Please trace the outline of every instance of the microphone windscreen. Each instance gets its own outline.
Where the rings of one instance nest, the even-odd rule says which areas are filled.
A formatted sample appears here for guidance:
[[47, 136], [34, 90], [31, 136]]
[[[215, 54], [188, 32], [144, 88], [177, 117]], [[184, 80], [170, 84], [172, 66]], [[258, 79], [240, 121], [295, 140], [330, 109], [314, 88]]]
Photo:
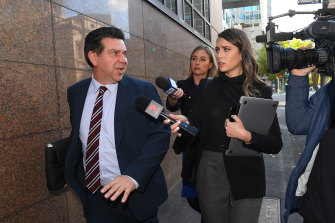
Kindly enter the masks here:
[[150, 99], [146, 98], [148, 97], [142, 96], [138, 96], [140, 97], [137, 97], [135, 102], [135, 106], [138, 111], [143, 113], [149, 104], [150, 103]]
[[170, 87], [170, 82], [167, 78], [159, 76], [159, 77], [156, 78], [155, 82], [158, 87], [164, 90], [169, 89]]

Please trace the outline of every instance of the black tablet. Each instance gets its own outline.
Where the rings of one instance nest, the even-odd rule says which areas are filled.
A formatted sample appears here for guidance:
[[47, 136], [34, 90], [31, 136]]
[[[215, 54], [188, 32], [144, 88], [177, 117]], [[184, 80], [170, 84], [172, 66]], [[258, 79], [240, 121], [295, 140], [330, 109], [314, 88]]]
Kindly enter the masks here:
[[[247, 130], [252, 131], [259, 134], [266, 135], [268, 134], [274, 119], [279, 102], [271, 99], [257, 98], [253, 97], [241, 96], [239, 103], [239, 107], [237, 115], [241, 120], [244, 126]], [[232, 138], [229, 143], [228, 148], [225, 153], [228, 156], [259, 156], [262, 154], [245, 146], [242, 141], [234, 138]]]

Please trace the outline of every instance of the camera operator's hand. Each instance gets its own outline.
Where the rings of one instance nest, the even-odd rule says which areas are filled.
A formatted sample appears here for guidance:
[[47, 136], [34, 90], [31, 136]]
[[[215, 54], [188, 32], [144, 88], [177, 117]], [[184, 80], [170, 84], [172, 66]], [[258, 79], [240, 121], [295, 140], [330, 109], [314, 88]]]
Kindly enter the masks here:
[[306, 75], [312, 71], [316, 68], [315, 66], [311, 66], [311, 67], [299, 69], [293, 69], [289, 72], [292, 74], [298, 76], [304, 76]]

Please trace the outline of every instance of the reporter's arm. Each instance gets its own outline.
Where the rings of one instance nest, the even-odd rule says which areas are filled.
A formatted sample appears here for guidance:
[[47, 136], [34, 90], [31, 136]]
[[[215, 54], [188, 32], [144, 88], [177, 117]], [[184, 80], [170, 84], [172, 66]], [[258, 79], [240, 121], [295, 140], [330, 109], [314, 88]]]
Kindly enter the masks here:
[[[179, 137], [181, 137], [181, 133], [178, 133], [179, 128], [180, 130], [179, 124], [183, 121], [187, 123], [189, 123], [188, 119], [184, 116], [183, 115], [179, 115], [169, 114], [169, 118], [170, 116], [172, 120], [173, 119], [177, 121], [177, 122], [171, 125], [170, 125], [171, 133], [171, 134], [175, 134]], [[169, 121], [169, 119], [165, 119], [164, 122], [164, 124], [170, 124], [170, 119]]]
[[286, 90], [286, 103], [285, 110], [286, 122], [289, 132], [293, 134], [298, 134], [303, 135], [307, 134], [309, 127], [309, 121], [311, 120], [317, 100], [315, 100], [315, 93], [309, 100], [309, 79], [307, 74], [311, 71], [313, 67], [302, 69], [295, 69], [291, 70], [291, 75], [289, 75]]
[[180, 107], [181, 102], [181, 98], [184, 94], [183, 90], [180, 88], [178, 88], [178, 90], [172, 94], [167, 96], [166, 102], [166, 106], [168, 110], [173, 112], [178, 110]]

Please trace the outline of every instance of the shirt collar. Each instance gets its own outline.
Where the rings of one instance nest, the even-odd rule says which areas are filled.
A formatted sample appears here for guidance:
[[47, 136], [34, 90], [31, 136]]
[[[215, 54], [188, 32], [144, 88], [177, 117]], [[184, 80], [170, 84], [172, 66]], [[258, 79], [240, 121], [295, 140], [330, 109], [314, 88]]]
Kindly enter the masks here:
[[92, 83], [94, 92], [97, 92], [99, 90], [100, 86], [104, 86], [112, 93], [116, 92], [118, 85], [118, 83], [112, 84], [103, 85], [96, 80], [95, 79], [93, 73], [92, 75]]

